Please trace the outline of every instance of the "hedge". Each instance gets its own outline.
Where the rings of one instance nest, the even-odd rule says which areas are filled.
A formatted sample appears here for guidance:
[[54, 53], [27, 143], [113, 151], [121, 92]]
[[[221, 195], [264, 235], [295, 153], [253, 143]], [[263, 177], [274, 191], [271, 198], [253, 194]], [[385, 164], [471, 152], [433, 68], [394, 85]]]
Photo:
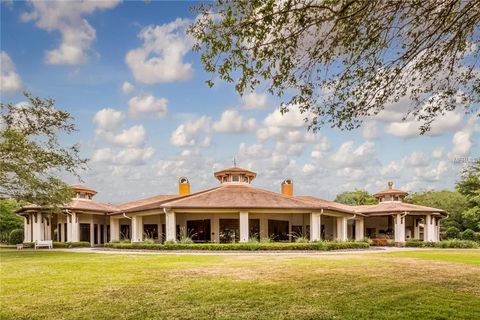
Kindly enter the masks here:
[[24, 230], [22, 229], [14, 229], [16, 230], [12, 230], [9, 235], [9, 243], [12, 244], [19, 244], [23, 243], [24, 237]]
[[195, 250], [218, 251], [271, 251], [294, 250], [308, 251], [319, 250], [326, 251], [348, 249], [365, 249], [369, 248], [369, 244], [366, 242], [334, 242], [325, 241], [321, 242], [299, 243], [224, 243], [220, 244], [216, 243], [208, 243], [184, 244], [180, 243], [150, 244], [138, 242], [139, 243], [106, 243], [104, 247], [118, 249], [164, 250]]
[[451, 240], [445, 240], [437, 242], [426, 242], [418, 240], [408, 240], [405, 245], [407, 247], [423, 247], [446, 248], [479, 248], [480, 246], [477, 242], [469, 240], [463, 240], [453, 239]]
[[76, 248], [85, 247], [89, 247], [91, 246], [90, 242], [53, 242], [53, 247], [56, 248]]

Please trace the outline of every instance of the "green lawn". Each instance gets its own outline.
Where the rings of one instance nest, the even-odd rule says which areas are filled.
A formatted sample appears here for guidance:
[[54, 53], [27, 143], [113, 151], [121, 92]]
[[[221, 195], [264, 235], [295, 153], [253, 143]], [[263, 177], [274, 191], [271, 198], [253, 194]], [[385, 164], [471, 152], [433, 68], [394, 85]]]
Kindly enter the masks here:
[[263, 319], [480, 319], [480, 250], [442, 250], [346, 255], [286, 255], [264, 254], [192, 255], [114, 255], [86, 253], [16, 251], [4, 249], [0, 251], [1, 264], [0, 291], [0, 319]]

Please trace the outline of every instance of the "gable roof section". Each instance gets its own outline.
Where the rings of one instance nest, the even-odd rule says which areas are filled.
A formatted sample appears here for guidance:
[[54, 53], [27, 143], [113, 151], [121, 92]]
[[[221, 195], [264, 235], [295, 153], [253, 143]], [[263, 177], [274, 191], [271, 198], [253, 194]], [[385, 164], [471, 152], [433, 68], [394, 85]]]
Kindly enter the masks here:
[[442, 209], [435, 208], [423, 206], [401, 202], [380, 202], [379, 204], [373, 205], [366, 205], [352, 206], [356, 212], [367, 214], [373, 214], [382, 213], [387, 214], [393, 212], [416, 212], [435, 213], [446, 214], [446, 212]]
[[308, 201], [316, 204], [324, 209], [325, 209], [344, 212], [351, 213], [357, 213], [352, 206], [347, 205], [339, 203], [332, 201], [322, 199], [311, 196], [297, 196], [294, 198], [300, 199], [304, 201]]
[[157, 195], [150, 197], [131, 201], [126, 203], [120, 204], [116, 206], [119, 210], [128, 210], [147, 206], [159, 203], [179, 197], [178, 195]]

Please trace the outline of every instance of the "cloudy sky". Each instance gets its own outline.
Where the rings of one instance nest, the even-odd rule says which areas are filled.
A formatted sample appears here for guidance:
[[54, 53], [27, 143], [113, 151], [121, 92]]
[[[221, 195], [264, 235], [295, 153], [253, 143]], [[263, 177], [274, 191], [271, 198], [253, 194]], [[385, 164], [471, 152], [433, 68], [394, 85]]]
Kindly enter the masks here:
[[[1, 1], [1, 102], [23, 102], [22, 90], [28, 90], [38, 96], [55, 98], [57, 106], [72, 113], [79, 131], [63, 139], [66, 144], [80, 143], [83, 156], [90, 159], [89, 170], [81, 174], [85, 184], [98, 190], [97, 201], [120, 202], [150, 195], [177, 193], [177, 177], [188, 176], [194, 192], [214, 186], [213, 171], [231, 166], [234, 156], [239, 166], [250, 168], [258, 173], [255, 185], [275, 191], [279, 191], [281, 181], [288, 177], [294, 180], [296, 194], [307, 194], [329, 199], [346, 190], [363, 189], [374, 192], [385, 188], [388, 180], [394, 180], [396, 187], [409, 191], [453, 188], [462, 166], [454, 161], [458, 157], [479, 157], [480, 125], [477, 118], [464, 116], [461, 112], [452, 112], [434, 122], [431, 133], [418, 137], [418, 125], [412, 121], [401, 121], [402, 113], [407, 107], [403, 100], [393, 105], [356, 131], [348, 132], [326, 128], [317, 134], [308, 133], [301, 115], [293, 110], [283, 117], [278, 110], [279, 101], [261, 91], [240, 97], [231, 85], [219, 83], [211, 90], [204, 82], [212, 77], [203, 71], [198, 56], [191, 51], [192, 41], [184, 31], [194, 17], [189, 8], [193, 5], [185, 2], [168, 2], [156, 3], [107, 1], [82, 3]], [[67, 177], [71, 183], [79, 182]]]

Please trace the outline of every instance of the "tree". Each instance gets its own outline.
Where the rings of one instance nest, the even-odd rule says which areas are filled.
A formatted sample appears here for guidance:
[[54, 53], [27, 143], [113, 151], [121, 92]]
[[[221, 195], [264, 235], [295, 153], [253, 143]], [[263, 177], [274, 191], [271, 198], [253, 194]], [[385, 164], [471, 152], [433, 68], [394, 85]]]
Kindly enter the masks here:
[[340, 203], [348, 205], [360, 205], [377, 204], [378, 200], [367, 192], [368, 191], [359, 190], [355, 190], [357, 191], [344, 192], [338, 195], [337, 196], [334, 201]]
[[446, 211], [449, 215], [447, 219], [442, 220], [441, 227], [446, 230], [450, 227], [456, 227], [461, 231], [466, 229], [465, 223], [464, 212], [468, 207], [466, 197], [458, 192], [443, 190], [445, 191], [430, 191], [413, 193], [405, 198], [405, 202], [425, 206], [442, 209]]
[[[479, 0], [448, 0], [440, 2], [433, 0], [416, 1], [310, 0], [263, 1], [251, 0], [219, 0], [214, 3], [199, 5], [195, 10], [200, 14], [188, 31], [196, 40], [194, 50], [200, 52], [204, 69], [223, 80], [234, 84], [240, 95], [263, 86], [272, 94], [282, 98], [282, 112], [288, 112], [289, 108], [297, 108], [304, 113], [310, 129], [317, 130], [326, 124], [348, 130], [358, 127], [366, 118], [377, 114], [390, 104], [405, 100], [408, 105], [402, 117], [419, 120], [421, 135], [429, 130], [432, 122], [440, 115], [457, 108], [474, 113], [480, 98], [480, 76], [477, 68], [480, 44], [479, 36], [480, 4]], [[209, 87], [214, 85], [213, 80], [206, 80]]]
[[15, 210], [19, 208], [18, 202], [13, 199], [0, 199], [0, 242], [7, 242], [10, 234], [14, 230], [23, 228], [23, 219], [15, 214]]
[[465, 196], [467, 203], [467, 209], [464, 213], [464, 217], [467, 221], [467, 227], [476, 231], [480, 231], [480, 160], [477, 160], [465, 168], [462, 174], [461, 179], [457, 182], [456, 187], [458, 192]]
[[29, 102], [20, 104], [1, 103], [0, 134], [0, 198], [13, 198], [17, 200], [40, 205], [50, 205], [54, 207], [69, 202], [72, 195], [71, 187], [57, 177], [64, 173], [72, 174], [79, 178], [77, 171], [85, 167], [86, 160], [79, 157], [79, 148], [78, 144], [68, 147], [63, 147], [58, 140], [61, 133], [69, 134], [75, 130], [72, 118], [68, 112], [56, 109], [54, 100], [35, 97], [26, 91], [25, 96]]

